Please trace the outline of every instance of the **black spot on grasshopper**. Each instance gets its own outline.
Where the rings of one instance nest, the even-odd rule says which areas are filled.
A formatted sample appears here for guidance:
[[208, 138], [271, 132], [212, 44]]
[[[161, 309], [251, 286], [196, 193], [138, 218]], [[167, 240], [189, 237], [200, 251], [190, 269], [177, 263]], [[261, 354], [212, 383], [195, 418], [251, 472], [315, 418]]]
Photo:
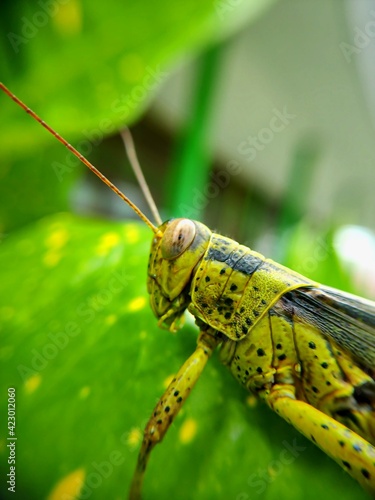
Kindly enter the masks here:
[[361, 469], [361, 472], [363, 476], [367, 479], [370, 479], [371, 476], [368, 470], [366, 469]]
[[206, 276], [205, 279], [206, 282], [210, 282], [210, 277], [208, 276]]
[[315, 348], [316, 350], [316, 346], [314, 342], [310, 341], [308, 344], [309, 348], [314, 350]]
[[233, 284], [230, 286], [230, 289], [232, 292], [237, 290], [238, 286], [237, 288], [237, 285]]
[[286, 354], [282, 354], [278, 356], [278, 358], [281, 362], [282, 361], [286, 359]]
[[262, 348], [258, 348], [257, 351], [257, 355], [260, 357], [265, 356], [265, 353], [263, 349]]

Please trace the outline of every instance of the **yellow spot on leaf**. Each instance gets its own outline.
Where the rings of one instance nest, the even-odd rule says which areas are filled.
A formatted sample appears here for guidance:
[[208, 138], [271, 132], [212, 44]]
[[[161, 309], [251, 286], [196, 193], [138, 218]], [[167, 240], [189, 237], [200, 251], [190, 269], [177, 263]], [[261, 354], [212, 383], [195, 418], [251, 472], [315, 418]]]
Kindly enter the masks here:
[[166, 389], [170, 384], [174, 378], [175, 376], [175, 374], [172, 374], [166, 378], [163, 383], [163, 387]]
[[39, 374], [35, 374], [26, 380], [24, 384], [26, 394], [32, 394], [39, 386], [42, 380], [42, 378]]
[[51, 251], [46, 252], [44, 256], [43, 257], [43, 262], [45, 266], [50, 267], [54, 267], [58, 264], [61, 259], [62, 258], [61, 253], [56, 252], [55, 250], [51, 250]]
[[116, 315], [115, 314], [111, 314], [106, 317], [104, 321], [106, 325], [110, 326], [116, 323], [117, 319], [118, 319]]
[[103, 235], [100, 240], [99, 244], [96, 251], [97, 255], [101, 256], [105, 256], [106, 255], [118, 244], [120, 240], [120, 236], [117, 233], [111, 232]]
[[78, 0], [69, 0], [71, 1], [62, 3], [57, 2], [55, 5], [57, 10], [56, 15], [52, 19], [54, 23], [55, 27], [62, 35], [69, 36], [74, 35], [78, 33], [82, 30], [82, 13], [81, 2]]
[[47, 238], [45, 242], [47, 247], [48, 247], [52, 250], [53, 249], [57, 250], [62, 248], [66, 243], [69, 237], [68, 233], [66, 229], [57, 229], [52, 232]]
[[135, 449], [140, 443], [142, 439], [143, 435], [140, 429], [138, 428], [132, 428], [128, 434], [127, 437], [127, 444], [130, 448]]
[[275, 467], [271, 465], [269, 466], [268, 467], [268, 473], [271, 478], [277, 476], [279, 474], [280, 470], [278, 467]]
[[253, 408], [258, 405], [257, 404], [258, 402], [256, 396], [252, 395], [249, 395], [246, 399], [246, 403], [249, 407]]
[[131, 226], [126, 227], [125, 234], [125, 238], [127, 243], [130, 244], [134, 244], [138, 242], [140, 237], [139, 229], [134, 225], [129, 225]]
[[48, 496], [48, 500], [62, 500], [66, 498], [73, 500], [79, 497], [85, 478], [86, 474], [85, 469], [81, 468], [72, 472], [60, 480]]
[[134, 312], [143, 309], [146, 305], [146, 301], [145, 297], [141, 296], [134, 299], [130, 302], [128, 306], [128, 310]]
[[185, 421], [182, 425], [179, 432], [179, 438], [181, 443], [184, 444], [188, 444], [193, 440], [196, 435], [197, 431], [197, 424], [196, 420], [189, 418], [185, 420]]
[[142, 330], [139, 335], [140, 340], [145, 340], [143, 339], [147, 338], [147, 332], [144, 330]]
[[85, 387], [82, 387], [79, 393], [79, 397], [82, 399], [86, 399], [89, 394], [90, 394], [91, 390], [92, 389], [88, 386], [83, 386]]

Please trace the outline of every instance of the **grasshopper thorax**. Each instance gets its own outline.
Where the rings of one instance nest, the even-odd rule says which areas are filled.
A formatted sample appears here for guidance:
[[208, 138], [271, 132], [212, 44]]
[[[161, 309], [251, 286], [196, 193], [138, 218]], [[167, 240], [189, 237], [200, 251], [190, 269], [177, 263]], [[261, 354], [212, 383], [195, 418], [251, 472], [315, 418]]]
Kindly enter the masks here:
[[190, 301], [190, 284], [196, 267], [202, 258], [209, 244], [212, 233], [204, 224], [188, 219], [172, 219], [165, 222], [158, 228], [158, 232], [153, 239], [151, 247], [148, 269], [148, 289], [152, 309], [155, 315], [159, 320], [160, 325], [174, 331], [181, 325], [181, 318]]

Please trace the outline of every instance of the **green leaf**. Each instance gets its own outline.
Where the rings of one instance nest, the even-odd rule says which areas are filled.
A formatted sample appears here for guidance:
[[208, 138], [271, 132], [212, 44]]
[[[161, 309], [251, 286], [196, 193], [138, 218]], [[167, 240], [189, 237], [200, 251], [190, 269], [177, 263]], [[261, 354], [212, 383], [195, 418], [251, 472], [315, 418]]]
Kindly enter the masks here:
[[[24, 100], [35, 108], [64, 135], [96, 138], [112, 133], [125, 124], [130, 124], [143, 110], [158, 87], [169, 75], [169, 66], [178, 58], [199, 52], [209, 45], [227, 36], [251, 19], [255, 19], [272, 1], [257, 0], [235, 3], [207, 0], [185, 2], [140, 0], [136, 2], [108, 0], [104, 3], [72, 0], [68, 2], [45, 0], [31, 4], [25, 0], [8, 2], [1, 21], [5, 25], [0, 47], [1, 74], [6, 84]], [[17, 151], [20, 136], [24, 137], [24, 143], [30, 145], [45, 143], [37, 129], [32, 130], [26, 118], [20, 120], [13, 105], [7, 103], [2, 106], [1, 150], [5, 153]]]
[[[146, 291], [146, 271], [151, 235], [149, 229], [134, 223], [122, 224], [80, 219], [63, 214], [45, 219], [7, 238], [0, 248], [2, 275], [0, 294], [1, 342], [0, 358], [2, 366], [0, 412], [5, 416], [7, 388], [14, 387], [16, 391], [16, 470], [17, 498], [40, 499], [126, 498], [136, 460], [141, 432], [168, 380], [179, 368], [194, 349], [197, 331], [189, 324], [175, 335], [158, 329], [149, 307]], [[189, 399], [164, 440], [152, 454], [145, 482], [144, 498], [215, 499], [219, 498], [250, 499], [330, 499], [335, 495], [344, 500], [366, 498], [358, 485], [335, 464], [285, 422], [245, 392], [214, 355]], [[1, 426], [1, 478], [9, 471], [7, 463], [6, 428]], [[8, 491], [5, 498], [16, 498]]]
[[[225, 0], [198, 0], [177, 3], [170, 0], [162, 0], [156, 3], [149, 0], [116, 2], [112, 0], [106, 2], [42, 0], [32, 3], [22, 0], [5, 2], [0, 22], [4, 24], [0, 41], [0, 74], [4, 83], [58, 132], [88, 157], [108, 137], [127, 124], [133, 123], [145, 109], [161, 84], [170, 75], [172, 65], [181, 58], [192, 57], [231, 34], [246, 23], [257, 18], [274, 0], [253, 0], [246, 2], [232, 3]], [[67, 194], [84, 166], [60, 145], [52, 146], [53, 140], [46, 132], [7, 97], [0, 92], [2, 119], [0, 123], [0, 177], [1, 185], [0, 232], [5, 233], [45, 215], [68, 208]]]

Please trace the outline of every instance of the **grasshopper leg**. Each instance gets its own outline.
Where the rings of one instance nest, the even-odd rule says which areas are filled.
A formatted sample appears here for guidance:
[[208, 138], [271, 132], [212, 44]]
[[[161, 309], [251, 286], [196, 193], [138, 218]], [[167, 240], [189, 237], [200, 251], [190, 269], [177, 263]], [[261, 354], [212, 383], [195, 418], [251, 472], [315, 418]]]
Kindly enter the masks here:
[[303, 401], [296, 400], [292, 391], [280, 386], [275, 386], [266, 399], [268, 405], [301, 433], [318, 446], [361, 484], [364, 489], [375, 495], [375, 447], [360, 436], [332, 418]]
[[145, 428], [142, 445], [139, 453], [136, 467], [131, 486], [129, 500], [137, 500], [141, 498], [141, 492], [144, 475], [147, 463], [151, 452], [155, 445], [161, 442], [169, 427], [178, 413], [200, 376], [208, 360], [216, 346], [219, 344], [219, 340], [215, 336], [213, 329], [211, 335], [208, 330], [200, 333], [198, 339], [196, 349], [180, 369], [157, 404]]

